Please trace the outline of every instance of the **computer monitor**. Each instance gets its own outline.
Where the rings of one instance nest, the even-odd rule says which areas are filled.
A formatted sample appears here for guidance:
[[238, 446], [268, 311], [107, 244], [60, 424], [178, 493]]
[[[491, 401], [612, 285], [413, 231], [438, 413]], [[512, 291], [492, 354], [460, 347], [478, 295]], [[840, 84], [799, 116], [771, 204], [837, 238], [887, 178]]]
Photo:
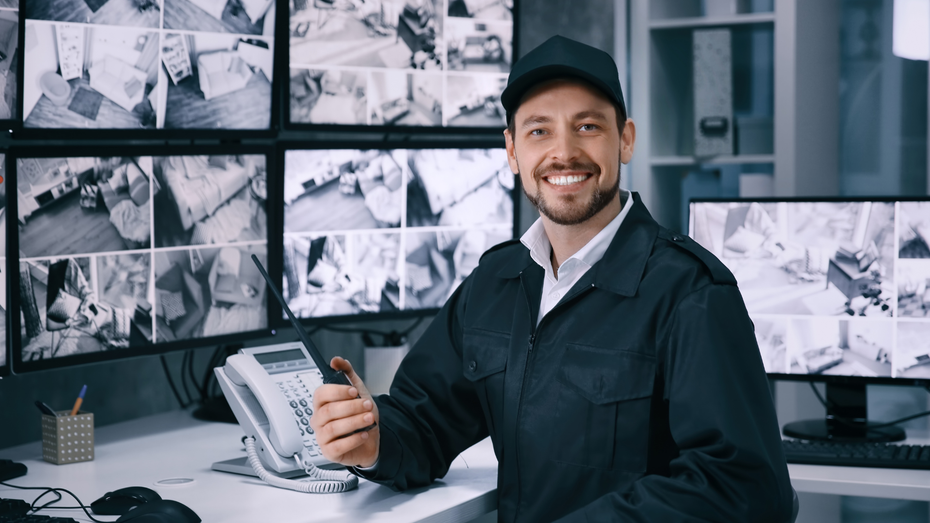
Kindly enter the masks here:
[[3, 94], [0, 98], [0, 128], [13, 128], [17, 120], [19, 86], [18, 77], [18, 66], [20, 61], [18, 49], [19, 45], [19, 0], [0, 0], [0, 83], [4, 84], [0, 90]]
[[845, 198], [823, 199], [696, 200], [690, 203], [689, 229], [691, 237], [719, 258], [733, 272], [753, 323], [765, 370], [772, 378], [827, 382], [828, 419], [794, 423], [784, 427], [787, 435], [810, 438], [839, 438], [903, 439], [903, 432], [893, 427], [871, 430], [863, 424], [843, 423], [839, 418], [865, 420], [865, 384], [872, 383], [912, 385], [930, 383], [930, 229], [930, 199]]
[[22, 108], [22, 131], [24, 136], [59, 137], [89, 136], [144, 137], [154, 135], [203, 137], [205, 131], [221, 135], [270, 134], [274, 118], [273, 82], [275, 9], [273, 0], [241, 0], [232, 3], [201, 0], [30, 0], [24, 3], [25, 33]]
[[506, 123], [500, 97], [515, 57], [515, 0], [476, 1], [470, 0], [297, 0], [280, 3], [279, 16], [288, 20], [288, 95], [287, 122], [290, 127], [331, 127], [335, 126], [419, 129], [453, 128], [458, 132], [467, 129], [503, 129]]
[[304, 148], [295, 144], [281, 148], [280, 157], [285, 169], [279, 195], [283, 217], [283, 255], [281, 272], [283, 293], [296, 317], [312, 320], [358, 319], [360, 315], [418, 315], [436, 312], [476, 265], [483, 251], [515, 236], [515, 177], [509, 168], [504, 148], [497, 142], [454, 148], [446, 146], [362, 150], [346, 147]]
[[17, 273], [11, 278], [13, 351], [13, 371], [18, 372], [235, 341], [270, 334], [265, 283], [249, 257], [254, 253], [267, 264], [268, 244], [267, 180], [273, 159], [263, 147], [232, 146], [228, 147], [120, 148], [57, 148], [15, 149], [10, 152], [11, 188], [18, 195], [9, 204], [18, 221], [8, 227], [12, 248], [19, 253]]

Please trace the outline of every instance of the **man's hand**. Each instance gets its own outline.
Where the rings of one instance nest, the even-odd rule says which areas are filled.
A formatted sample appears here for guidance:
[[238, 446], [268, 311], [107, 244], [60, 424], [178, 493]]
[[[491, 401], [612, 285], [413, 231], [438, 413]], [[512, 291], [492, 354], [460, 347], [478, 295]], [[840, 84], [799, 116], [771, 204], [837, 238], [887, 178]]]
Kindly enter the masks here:
[[343, 370], [354, 386], [328, 384], [320, 386], [313, 394], [313, 414], [310, 420], [310, 425], [314, 431], [318, 443], [325, 458], [332, 462], [348, 466], [370, 467], [376, 463], [379, 455], [380, 441], [379, 425], [368, 431], [352, 433], [379, 421], [379, 413], [371, 395], [348, 361], [340, 357], [334, 357], [331, 362], [332, 369]]

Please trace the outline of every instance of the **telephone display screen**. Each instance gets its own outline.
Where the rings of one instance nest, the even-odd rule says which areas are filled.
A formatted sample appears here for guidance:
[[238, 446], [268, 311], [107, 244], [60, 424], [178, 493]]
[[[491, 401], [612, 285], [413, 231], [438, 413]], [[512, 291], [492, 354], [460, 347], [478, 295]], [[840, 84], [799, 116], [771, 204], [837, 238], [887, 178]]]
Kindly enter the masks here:
[[302, 351], [298, 349], [292, 350], [261, 353], [254, 354], [255, 359], [261, 364], [263, 365], [288, 361], [299, 361], [306, 362], [307, 360]]

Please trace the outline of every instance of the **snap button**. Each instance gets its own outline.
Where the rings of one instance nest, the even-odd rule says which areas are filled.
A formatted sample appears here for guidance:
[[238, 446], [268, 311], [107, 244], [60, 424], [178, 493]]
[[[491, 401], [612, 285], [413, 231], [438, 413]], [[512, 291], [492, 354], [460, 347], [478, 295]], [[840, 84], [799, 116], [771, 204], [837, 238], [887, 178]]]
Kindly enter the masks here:
[[678, 235], [674, 235], [671, 237], [672, 241], [678, 242], [682, 242], [686, 239], [682, 236]]
[[475, 371], [477, 367], [477, 365], [476, 361], [471, 361], [468, 366], [469, 370], [471, 371]]

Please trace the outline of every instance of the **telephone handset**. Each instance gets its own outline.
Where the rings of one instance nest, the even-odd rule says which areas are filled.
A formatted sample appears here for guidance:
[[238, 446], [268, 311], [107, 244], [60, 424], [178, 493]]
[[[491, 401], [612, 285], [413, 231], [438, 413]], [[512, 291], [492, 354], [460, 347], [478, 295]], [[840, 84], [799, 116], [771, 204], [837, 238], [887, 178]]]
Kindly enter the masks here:
[[[290, 421], [293, 415], [284, 395], [276, 384], [253, 356], [246, 354], [236, 354], [227, 358], [225, 370], [231, 382], [239, 386], [247, 386], [257, 400], [268, 421], [268, 437], [271, 443], [271, 447], [282, 457], [289, 458], [303, 451], [305, 447], [297, 430], [291, 430]], [[284, 430], [286, 424], [288, 430]]]
[[[307, 492], [340, 492], [357, 487], [358, 478], [344, 471], [321, 470], [317, 467], [330, 464], [322, 455], [309, 422], [312, 412], [312, 394], [323, 381], [321, 372], [312, 362], [304, 346], [299, 342], [241, 349], [239, 354], [228, 357], [225, 365], [214, 369], [218, 382], [245, 434], [244, 442], [248, 453], [248, 463], [261, 479], [275, 486]], [[310, 476], [307, 480], [289, 480], [276, 475], [302, 469]]]

